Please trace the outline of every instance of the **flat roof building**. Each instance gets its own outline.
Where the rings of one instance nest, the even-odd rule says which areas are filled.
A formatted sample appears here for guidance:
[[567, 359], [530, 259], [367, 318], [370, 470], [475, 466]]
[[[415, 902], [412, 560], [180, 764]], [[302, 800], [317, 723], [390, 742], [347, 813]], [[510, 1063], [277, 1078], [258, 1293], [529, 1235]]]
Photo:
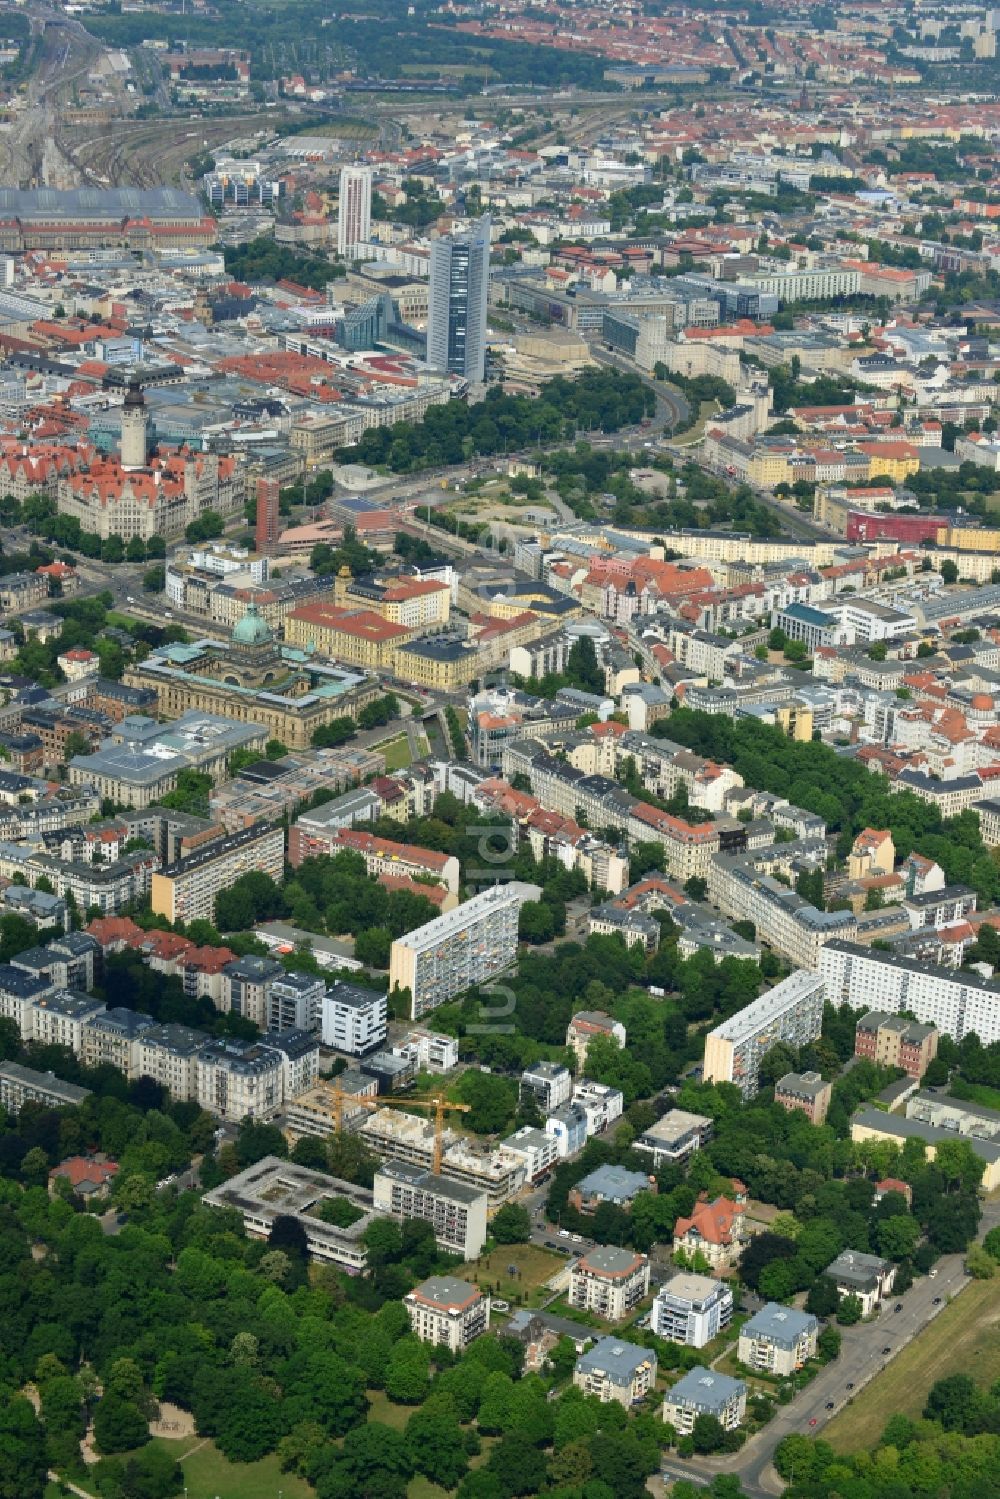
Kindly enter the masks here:
[[408, 1219], [422, 1219], [432, 1225], [439, 1248], [446, 1252], [460, 1254], [465, 1262], [477, 1258], [481, 1252], [487, 1236], [487, 1197], [484, 1191], [412, 1163], [389, 1160], [375, 1173], [373, 1188], [375, 1211], [402, 1223]]
[[[242, 1214], [246, 1234], [251, 1238], [268, 1239], [276, 1217], [289, 1216], [299, 1221], [306, 1233], [308, 1252], [315, 1260], [335, 1264], [351, 1273], [361, 1273], [368, 1262], [363, 1236], [375, 1217], [371, 1191], [274, 1156], [266, 1156], [203, 1195], [202, 1201], [208, 1205], [235, 1209]], [[340, 1228], [315, 1215], [324, 1202], [344, 1199], [362, 1214], [348, 1227]]]
[[390, 957], [390, 988], [410, 991], [410, 1018], [415, 1020], [462, 992], [497, 975], [513, 963], [517, 950], [520, 907], [527, 901], [537, 899], [541, 892], [537, 886], [516, 881], [489, 887], [446, 914], [436, 918], [393, 942]]
[[733, 1307], [733, 1293], [726, 1283], [712, 1277], [685, 1272], [675, 1274], [660, 1287], [651, 1310], [650, 1328], [657, 1336], [682, 1345], [700, 1348], [713, 1339], [730, 1324]]
[[663, 1162], [681, 1162], [711, 1139], [715, 1124], [711, 1118], [679, 1109], [671, 1109], [658, 1121], [637, 1137], [632, 1148], [652, 1155], [652, 1169], [657, 1170]]
[[780, 1041], [797, 1048], [817, 1039], [821, 1033], [825, 987], [823, 979], [814, 973], [802, 970], [794, 973], [745, 1008], [721, 1023], [707, 1035], [704, 1058], [704, 1078], [706, 1082], [733, 1082], [747, 1098], [755, 1096], [758, 1088], [758, 1069], [765, 1055]]

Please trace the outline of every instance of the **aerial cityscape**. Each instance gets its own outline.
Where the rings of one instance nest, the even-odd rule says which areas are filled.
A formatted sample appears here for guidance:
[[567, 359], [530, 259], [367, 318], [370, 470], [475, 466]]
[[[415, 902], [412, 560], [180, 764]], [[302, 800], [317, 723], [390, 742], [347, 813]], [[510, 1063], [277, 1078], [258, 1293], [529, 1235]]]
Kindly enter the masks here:
[[964, 0], [344, 0], [0, 0], [0, 1499], [1000, 1499], [1000, 8]]

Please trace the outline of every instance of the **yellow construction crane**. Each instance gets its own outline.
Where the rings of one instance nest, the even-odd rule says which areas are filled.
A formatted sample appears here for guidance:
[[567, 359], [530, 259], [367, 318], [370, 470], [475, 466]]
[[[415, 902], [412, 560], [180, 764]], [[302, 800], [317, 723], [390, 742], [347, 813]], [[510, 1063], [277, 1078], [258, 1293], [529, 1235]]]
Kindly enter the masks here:
[[383, 1107], [398, 1107], [402, 1109], [413, 1109], [434, 1114], [434, 1140], [432, 1164], [433, 1175], [441, 1174], [443, 1147], [443, 1135], [445, 1116], [448, 1112], [469, 1112], [471, 1106], [458, 1102], [453, 1102], [440, 1094], [424, 1097], [408, 1097], [370, 1098], [343, 1091], [338, 1077], [330, 1081], [324, 1081], [319, 1085], [328, 1096], [332, 1107], [334, 1126], [338, 1132], [342, 1131], [345, 1106], [374, 1112]]

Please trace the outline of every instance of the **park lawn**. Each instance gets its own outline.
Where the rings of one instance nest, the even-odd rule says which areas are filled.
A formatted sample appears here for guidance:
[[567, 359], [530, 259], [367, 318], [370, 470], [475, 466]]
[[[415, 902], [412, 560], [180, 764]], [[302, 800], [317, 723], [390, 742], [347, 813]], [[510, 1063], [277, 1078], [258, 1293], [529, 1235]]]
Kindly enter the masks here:
[[390, 1399], [382, 1390], [369, 1390], [366, 1392], [370, 1407], [367, 1420], [381, 1423], [398, 1431], [403, 1431], [410, 1417], [418, 1407], [398, 1404]]
[[885, 1371], [859, 1392], [856, 1398], [825, 1427], [821, 1435], [836, 1451], [845, 1453], [874, 1448], [889, 1418], [896, 1413], [919, 1418], [930, 1387], [936, 1380], [957, 1373], [968, 1374], [986, 1388], [1000, 1377], [1000, 1281], [972, 1281], [929, 1325], [923, 1333], [892, 1359]]
[[434, 1483], [421, 1473], [411, 1479], [407, 1486], [407, 1499], [447, 1499], [449, 1491]]
[[688, 430], [678, 434], [676, 440], [671, 439], [676, 447], [682, 447], [691, 446], [702, 438], [709, 420], [714, 416], [719, 409], [719, 403], [714, 398], [700, 403], [698, 415], [694, 425]]
[[[461, 1273], [464, 1278], [499, 1287], [490, 1294], [514, 1303], [519, 1295], [525, 1303], [567, 1262], [564, 1256], [531, 1244], [514, 1244], [501, 1246], [465, 1266]], [[516, 1265], [521, 1273], [516, 1277], [508, 1274], [509, 1265]]]
[[377, 747], [384, 756], [387, 772], [407, 768], [411, 762], [411, 755], [408, 738], [405, 734]]
[[193, 1499], [201, 1499], [202, 1495], [220, 1499], [274, 1499], [280, 1490], [284, 1499], [314, 1499], [314, 1489], [296, 1474], [282, 1472], [276, 1454], [270, 1454], [258, 1462], [247, 1464], [229, 1462], [211, 1440], [195, 1436], [182, 1438], [154, 1438], [154, 1442], [181, 1462], [186, 1487]]

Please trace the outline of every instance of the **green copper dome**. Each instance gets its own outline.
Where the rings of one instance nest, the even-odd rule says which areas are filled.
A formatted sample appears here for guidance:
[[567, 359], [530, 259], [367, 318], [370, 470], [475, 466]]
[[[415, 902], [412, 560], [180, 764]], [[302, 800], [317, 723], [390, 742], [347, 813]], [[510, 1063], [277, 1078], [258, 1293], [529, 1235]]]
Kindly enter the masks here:
[[265, 620], [260, 614], [255, 604], [250, 603], [244, 616], [234, 628], [231, 637], [233, 643], [246, 646], [254, 646], [269, 643], [272, 639], [272, 632]]

